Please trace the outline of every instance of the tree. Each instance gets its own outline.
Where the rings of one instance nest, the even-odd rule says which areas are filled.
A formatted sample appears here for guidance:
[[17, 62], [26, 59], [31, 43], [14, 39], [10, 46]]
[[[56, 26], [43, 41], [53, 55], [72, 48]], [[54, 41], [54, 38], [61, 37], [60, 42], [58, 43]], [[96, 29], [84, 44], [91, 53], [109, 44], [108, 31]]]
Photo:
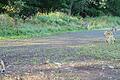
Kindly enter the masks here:
[[1, 13], [5, 12], [5, 9], [3, 9], [4, 6], [8, 4], [8, 0], [0, 0], [0, 13]]
[[98, 16], [109, 14], [116, 16], [120, 16], [120, 4], [119, 6], [120, 0], [3, 0], [5, 1], [1, 0], [0, 1], [0, 12], [4, 12], [4, 11], [11, 14], [11, 13], [14, 14], [19, 14], [20, 17], [21, 15], [30, 16], [36, 14], [38, 11], [44, 13], [48, 13], [52, 11], [52, 12], [57, 11], [61, 11], [68, 14], [69, 15], [78, 15], [84, 17], [89, 16], [93, 17]]
[[111, 12], [111, 15], [118, 16], [120, 16], [120, 3], [119, 5], [120, 1], [120, 0], [108, 0], [107, 3], [107, 10], [110, 14]]

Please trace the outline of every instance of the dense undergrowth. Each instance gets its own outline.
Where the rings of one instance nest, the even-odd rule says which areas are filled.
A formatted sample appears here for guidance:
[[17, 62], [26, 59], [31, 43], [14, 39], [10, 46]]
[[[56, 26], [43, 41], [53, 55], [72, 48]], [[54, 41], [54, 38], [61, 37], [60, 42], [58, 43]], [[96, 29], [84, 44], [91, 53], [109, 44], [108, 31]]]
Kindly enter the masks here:
[[106, 28], [110, 28], [116, 26], [114, 27], [119, 27], [120, 23], [120, 18], [118, 17], [109, 16], [93, 17], [95, 18], [91, 17], [83, 18], [81, 17], [69, 16], [66, 14], [60, 12], [56, 12], [52, 13], [52, 12], [48, 14], [38, 13], [34, 16], [30, 17], [25, 20], [20, 19], [18, 18], [14, 19], [6, 14], [1, 14], [0, 17], [0, 37], [1, 39], [8, 38], [26, 38], [36, 36], [44, 36], [53, 34], [61, 32], [75, 31], [86, 30], [101, 29]]

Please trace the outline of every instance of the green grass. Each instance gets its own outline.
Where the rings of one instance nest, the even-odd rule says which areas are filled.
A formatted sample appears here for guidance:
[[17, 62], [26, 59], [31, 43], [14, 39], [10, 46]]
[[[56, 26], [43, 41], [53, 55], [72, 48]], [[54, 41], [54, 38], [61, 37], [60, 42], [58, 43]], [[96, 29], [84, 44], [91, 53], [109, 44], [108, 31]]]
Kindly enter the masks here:
[[57, 13], [53, 13], [38, 15], [37, 13], [37, 15], [32, 17], [32, 19], [29, 19], [24, 22], [22, 21], [23, 20], [17, 19], [17, 25], [14, 25], [15, 23], [13, 19], [6, 14], [1, 14], [0, 19], [1, 19], [0, 30], [0, 35], [1, 39], [4, 39], [11, 38], [9, 39], [13, 38], [11, 39], [18, 38], [27, 38], [31, 37], [40, 36], [38, 37], [46, 36], [59, 33], [64, 32], [72, 31], [76, 31], [83, 30], [83, 28], [81, 27], [79, 19], [75, 17], [71, 17], [65, 14], [56, 12]]
[[[99, 29], [110, 28], [114, 26], [119, 28], [120, 22], [120, 18], [118, 17], [109, 16], [93, 17], [95, 18], [89, 17], [85, 18], [79, 17], [80, 18], [73, 16], [69, 16], [66, 14], [60, 12], [56, 12], [52, 13], [52, 12], [48, 14], [44, 14], [38, 13], [30, 19], [25, 20], [25, 22], [21, 19], [17, 19], [17, 23], [15, 26], [15, 22], [14, 19], [10, 17], [6, 14], [1, 14], [0, 17], [1, 22], [0, 23], [0, 39], [10, 39], [19, 38], [23, 38], [38, 37], [47, 36], [63, 32], [66, 32], [77, 31], [88, 30]], [[86, 27], [85, 23], [89, 24], [89, 27], [86, 28]]]
[[96, 59], [106, 60], [110, 60], [114, 59], [112, 60], [119, 59], [120, 59], [120, 43], [119, 45], [120, 41], [118, 41], [114, 44], [112, 44], [108, 45], [103, 43], [99, 43], [91, 45], [92, 44], [85, 45], [79, 48], [79, 50], [78, 54], [80, 55], [84, 55], [92, 57]]
[[90, 30], [95, 29], [99, 29], [112, 28], [113, 27], [120, 28], [120, 17], [112, 16], [101, 16], [99, 17], [95, 17], [93, 18], [89, 17], [84, 19], [84, 21], [85, 21], [89, 22], [90, 26], [90, 27], [87, 28]]

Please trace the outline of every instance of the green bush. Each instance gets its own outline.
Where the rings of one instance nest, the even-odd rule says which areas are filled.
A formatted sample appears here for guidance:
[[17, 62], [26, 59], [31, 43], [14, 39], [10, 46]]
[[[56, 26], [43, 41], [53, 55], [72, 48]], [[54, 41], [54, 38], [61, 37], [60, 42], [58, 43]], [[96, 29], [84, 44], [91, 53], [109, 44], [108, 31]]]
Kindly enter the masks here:
[[67, 25], [71, 25], [71, 22], [73, 25], [73, 23], [77, 24], [75, 23], [80, 23], [80, 20], [76, 17], [71, 17], [63, 13], [59, 12], [53, 12], [55, 13], [52, 12], [48, 14], [41, 14], [43, 15], [39, 14], [41, 15], [36, 15], [33, 20], [34, 21], [36, 21], [36, 23], [42, 23], [40, 22], [46, 23], [52, 25], [56, 24], [62, 26]]
[[[112, 26], [119, 27], [120, 23], [120, 17], [107, 16], [95, 17], [94, 18], [92, 17], [81, 18], [80, 16], [78, 17], [73, 16], [69, 16], [66, 14], [60, 12], [56, 12], [52, 13], [52, 12], [48, 14], [38, 14], [32, 17], [27, 19], [24, 21], [20, 19], [17, 19], [17, 24], [15, 25], [14, 19], [10, 17], [6, 14], [1, 14], [0, 17], [1, 22], [0, 23], [0, 37], [23, 36], [42, 36], [51, 34], [61, 32], [72, 31], [76, 31], [88, 29], [88, 30], [109, 28], [114, 27]], [[88, 25], [86, 28], [86, 24], [83, 23], [87, 22], [89, 24], [89, 28]]]

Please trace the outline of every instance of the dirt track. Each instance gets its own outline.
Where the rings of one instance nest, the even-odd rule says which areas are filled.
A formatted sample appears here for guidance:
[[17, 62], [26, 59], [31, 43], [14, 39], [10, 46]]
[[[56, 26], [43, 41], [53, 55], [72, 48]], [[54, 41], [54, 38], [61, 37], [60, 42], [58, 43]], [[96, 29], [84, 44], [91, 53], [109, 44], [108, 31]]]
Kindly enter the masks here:
[[[8, 40], [0, 41], [0, 57], [5, 61], [7, 66], [6, 71], [7, 69], [6, 73], [12, 74], [13, 73], [21, 74], [29, 72], [34, 74], [38, 74], [41, 72], [43, 72], [47, 74], [56, 73], [61, 74], [60, 77], [62, 77], [66, 78], [65, 80], [74, 80], [72, 76], [76, 77], [77, 79], [75, 80], [116, 80], [120, 80], [120, 69], [113, 69], [109, 66], [106, 64], [110, 64], [112, 63], [108, 63], [96, 61], [91, 57], [87, 56], [78, 56], [73, 54], [77, 52], [77, 46], [81, 46], [85, 44], [98, 43], [104, 42], [104, 40], [103, 31], [90, 31], [86, 32], [73, 32], [63, 33], [61, 34], [48, 37], [40, 38], [29, 39], [19, 40]], [[81, 63], [85, 64], [88, 63], [94, 62], [94, 60], [96, 64], [84, 66], [85, 65], [81, 66]], [[42, 64], [48, 59], [50, 64]], [[120, 37], [120, 32], [117, 32], [116, 36], [117, 38]], [[103, 67], [103, 64], [106, 68], [105, 69], [101, 68]], [[62, 80], [64, 79], [55, 79], [58, 80]], [[67, 63], [61, 63], [63, 62], [69, 62]], [[68, 79], [67, 77], [71, 78], [72, 79]], [[72, 63], [74, 64], [69, 64]]]

